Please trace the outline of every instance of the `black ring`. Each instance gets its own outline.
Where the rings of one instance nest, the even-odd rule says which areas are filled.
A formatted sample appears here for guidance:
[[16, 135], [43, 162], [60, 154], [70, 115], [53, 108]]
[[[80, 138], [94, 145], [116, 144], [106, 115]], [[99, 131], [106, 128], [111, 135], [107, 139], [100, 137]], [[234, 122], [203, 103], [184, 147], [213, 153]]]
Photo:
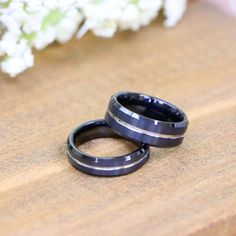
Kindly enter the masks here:
[[161, 99], [144, 94], [132, 92], [120, 92], [111, 97], [105, 117], [107, 124], [120, 135], [136, 141], [158, 147], [171, 147], [176, 146], [182, 143], [188, 124], [188, 119], [185, 113], [177, 107], [170, 103]]
[[67, 150], [69, 162], [76, 168], [84, 172], [95, 175], [106, 176], [116, 176], [130, 173], [136, 170], [142, 166], [149, 158], [149, 147], [148, 145], [135, 142], [138, 147], [135, 151], [123, 156], [111, 157], [98, 157], [89, 155], [85, 153], [79, 149], [79, 145], [90, 140], [98, 138], [114, 137], [119, 138], [123, 138], [117, 134], [107, 125], [106, 121], [102, 119], [103, 120], [96, 120], [85, 123], [81, 125], [72, 131], [68, 138], [67, 143]]

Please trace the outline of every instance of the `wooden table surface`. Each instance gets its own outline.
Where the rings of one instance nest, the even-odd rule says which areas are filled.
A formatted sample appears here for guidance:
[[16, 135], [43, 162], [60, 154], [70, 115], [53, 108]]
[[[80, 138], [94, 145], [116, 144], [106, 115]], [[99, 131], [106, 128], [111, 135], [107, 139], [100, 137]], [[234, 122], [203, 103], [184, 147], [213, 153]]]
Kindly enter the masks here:
[[[36, 52], [36, 66], [14, 80], [2, 74], [0, 80], [0, 229], [1, 235], [155, 235], [236, 235], [236, 20], [226, 16], [205, 4], [196, 1], [191, 3], [185, 16], [175, 29], [164, 29], [159, 20], [137, 33], [127, 32], [118, 33], [113, 39], [103, 39], [88, 35], [79, 41], [75, 40], [63, 46], [55, 45], [41, 52]], [[170, 149], [152, 148], [150, 161], [140, 169], [132, 174], [115, 178], [102, 178], [86, 175], [73, 168], [68, 162], [66, 156], [66, 138], [71, 129], [82, 122], [103, 117], [110, 95], [121, 90], [140, 91], [160, 97], [180, 106], [189, 115], [190, 125], [184, 143], [178, 147]], [[117, 152], [126, 150], [128, 145], [103, 139], [90, 145], [100, 155], [109, 147], [116, 147]]]

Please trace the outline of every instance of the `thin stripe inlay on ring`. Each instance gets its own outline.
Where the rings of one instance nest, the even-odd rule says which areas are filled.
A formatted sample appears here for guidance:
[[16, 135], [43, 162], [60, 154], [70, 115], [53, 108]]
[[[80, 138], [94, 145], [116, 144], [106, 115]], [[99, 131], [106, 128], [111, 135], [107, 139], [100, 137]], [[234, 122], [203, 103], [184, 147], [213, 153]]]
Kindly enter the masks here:
[[140, 159], [137, 161], [126, 165], [120, 166], [108, 167], [104, 167], [96, 166], [85, 164], [85, 163], [80, 161], [77, 159], [75, 159], [67, 150], [67, 153], [73, 161], [74, 161], [78, 164], [84, 167], [97, 170], [109, 171], [125, 169], [132, 167], [143, 161], [149, 154], [149, 151]]
[[121, 120], [112, 113], [111, 112], [110, 110], [107, 110], [107, 112], [110, 116], [111, 118], [124, 127], [128, 129], [136, 132], [141, 134], [145, 134], [156, 138], [160, 138], [171, 139], [176, 140], [174, 139], [184, 138], [184, 136], [183, 134], [177, 135], [170, 135], [157, 133], [149, 131], [139, 128]]

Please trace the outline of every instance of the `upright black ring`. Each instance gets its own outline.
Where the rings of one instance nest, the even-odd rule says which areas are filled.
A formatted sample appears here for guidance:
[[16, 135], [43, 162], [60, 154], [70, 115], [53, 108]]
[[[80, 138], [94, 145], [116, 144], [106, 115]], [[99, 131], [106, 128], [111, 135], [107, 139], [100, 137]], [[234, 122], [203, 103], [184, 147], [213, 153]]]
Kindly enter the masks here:
[[137, 150], [128, 154], [123, 156], [111, 157], [98, 157], [89, 155], [85, 153], [79, 149], [79, 145], [90, 140], [98, 138], [114, 137], [119, 138], [123, 138], [115, 133], [107, 124], [105, 120], [95, 120], [83, 124], [72, 131], [68, 138], [67, 143], [67, 147], [68, 159], [71, 164], [76, 168], [84, 172], [95, 175], [106, 176], [116, 176], [130, 173], [136, 170], [142, 166], [148, 160], [149, 156], [149, 147], [148, 145], [135, 142], [137, 145]]
[[107, 124], [115, 131], [122, 136], [143, 143], [158, 147], [171, 147], [176, 146], [182, 143], [188, 124], [188, 119], [185, 113], [181, 109], [170, 103], [161, 99], [144, 94], [132, 92], [120, 92], [111, 97], [105, 117]]

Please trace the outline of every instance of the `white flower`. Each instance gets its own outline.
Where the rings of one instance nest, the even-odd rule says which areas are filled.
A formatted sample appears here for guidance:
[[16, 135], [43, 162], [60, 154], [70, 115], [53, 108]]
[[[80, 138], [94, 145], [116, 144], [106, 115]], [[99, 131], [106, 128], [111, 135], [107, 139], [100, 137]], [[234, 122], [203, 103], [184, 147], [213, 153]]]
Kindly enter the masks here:
[[140, 9], [141, 13], [141, 22], [143, 26], [145, 26], [149, 24], [151, 20], [153, 20], [158, 14], [160, 9], [161, 9], [163, 5], [163, 1], [152, 0], [146, 1], [148, 0], [140, 0], [138, 5]]
[[164, 26], [167, 27], [172, 27], [176, 25], [177, 23], [182, 17], [186, 9], [187, 1], [188, 0], [165, 0], [164, 3], [164, 13], [166, 17], [166, 19], [164, 22]]
[[129, 4], [122, 10], [121, 15], [119, 21], [119, 28], [122, 30], [133, 29], [131, 30], [137, 31], [140, 27], [140, 18], [139, 11], [138, 7], [132, 4]]
[[79, 38], [85, 34], [90, 29], [95, 35], [105, 37], [109, 37], [113, 36], [117, 29], [124, 30], [130, 29], [136, 31], [142, 26], [146, 25], [157, 16], [159, 11], [162, 6], [162, 0], [115, 0], [111, 1], [105, 0], [95, 1], [91, 0], [87, 0], [85, 5], [85, 1], [82, 1], [79, 6], [85, 18], [85, 22], [79, 31], [77, 37]]
[[30, 67], [33, 66], [33, 60], [34, 62], [33, 56], [30, 49], [27, 44], [28, 43], [27, 40], [23, 39], [16, 45], [15, 52], [11, 57], [7, 58], [3, 61], [2, 60], [1, 67], [2, 71], [7, 73], [11, 76], [13, 77], [25, 70], [25, 69]]
[[122, 4], [122, 0], [104, 1], [106, 0], [97, 1], [89, 0], [91, 1], [86, 1], [86, 4], [79, 4], [81, 12], [84, 15], [85, 21], [83, 25], [79, 31], [77, 35], [78, 38], [82, 37], [88, 30], [91, 30], [95, 35], [105, 37], [109, 37], [113, 36], [117, 29], [117, 20], [119, 16], [120, 12], [120, 7]]
[[145, 26], [149, 24], [158, 14], [162, 6], [162, 0], [138, 0], [140, 1], [135, 1], [135, 4], [131, 4], [132, 2], [129, 3], [124, 9], [121, 14], [121, 16], [119, 20], [119, 26], [121, 30], [123, 30], [130, 29], [135, 31], [139, 30], [141, 26]]
[[77, 10], [73, 8], [72, 8], [66, 12], [65, 16], [60, 22], [57, 27], [56, 34], [56, 40], [61, 43], [64, 43], [71, 39], [74, 35], [83, 19], [83, 18], [80, 12]]
[[32, 48], [42, 49], [55, 41], [62, 43], [68, 42], [76, 33], [78, 39], [88, 31], [92, 31], [95, 35], [105, 37], [112, 37], [117, 30], [130, 30], [137, 31], [143, 26], [148, 25], [158, 14], [162, 7], [166, 17], [164, 24], [167, 28], [173, 26], [181, 19], [186, 7], [186, 0], [52, 0], [48, 1], [38, 0], [0, 0], [0, 55], [2, 60], [0, 64], [2, 71], [14, 76], [33, 65], [33, 61]]
[[56, 33], [54, 28], [52, 27], [50, 27], [48, 28], [43, 31], [39, 31], [37, 34], [34, 38], [32, 42], [33, 46], [37, 49], [40, 50], [44, 48], [48, 45], [52, 43], [55, 39], [56, 37]]
[[6, 32], [2, 37], [1, 41], [0, 42], [0, 55], [3, 56], [5, 54], [9, 55], [7, 56], [12, 56], [15, 52], [17, 49], [17, 42], [18, 38], [14, 33], [10, 32]]
[[80, 12], [74, 8], [67, 9], [67, 11], [66, 11], [56, 8], [56, 9], [48, 11], [46, 15], [45, 13], [43, 19], [42, 17], [41, 27], [40, 29], [35, 36], [32, 42], [33, 46], [38, 49], [42, 49], [56, 40], [61, 43], [64, 43], [73, 37], [78, 28], [78, 26], [82, 20], [82, 16]]

